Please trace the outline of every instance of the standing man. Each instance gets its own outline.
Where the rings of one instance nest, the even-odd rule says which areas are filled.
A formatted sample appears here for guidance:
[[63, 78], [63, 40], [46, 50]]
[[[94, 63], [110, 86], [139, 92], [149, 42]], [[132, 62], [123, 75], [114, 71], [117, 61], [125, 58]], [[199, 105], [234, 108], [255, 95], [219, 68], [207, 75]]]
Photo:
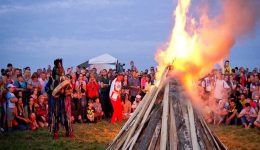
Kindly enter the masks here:
[[135, 100], [136, 95], [138, 95], [140, 91], [140, 81], [138, 77], [138, 72], [139, 71], [135, 70], [132, 72], [132, 76], [134, 77], [130, 78], [129, 79], [128, 83], [129, 81], [130, 91], [130, 96], [131, 96], [130, 98], [132, 105]]
[[101, 93], [100, 96], [102, 108], [103, 112], [104, 111], [106, 119], [107, 118], [111, 118], [112, 116], [113, 110], [111, 102], [109, 99], [110, 82], [108, 78], [108, 74], [106, 69], [105, 68], [102, 72], [102, 76], [100, 80], [100, 89]]

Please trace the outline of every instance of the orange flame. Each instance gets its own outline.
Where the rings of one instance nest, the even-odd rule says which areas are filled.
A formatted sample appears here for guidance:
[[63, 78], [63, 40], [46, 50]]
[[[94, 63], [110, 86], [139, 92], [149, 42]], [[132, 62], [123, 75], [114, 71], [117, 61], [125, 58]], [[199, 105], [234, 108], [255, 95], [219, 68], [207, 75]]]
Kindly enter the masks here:
[[186, 31], [187, 21], [187, 15], [191, 1], [189, 0], [179, 0], [178, 4], [175, 11], [175, 25], [173, 29], [171, 37], [168, 48], [164, 51], [160, 51], [157, 55], [157, 60], [159, 63], [157, 78], [161, 76], [162, 71], [166, 66], [170, 64], [173, 65], [174, 70], [179, 71], [184, 73], [183, 79], [184, 79], [187, 86], [187, 87], [191, 87], [192, 81], [195, 76], [192, 76], [191, 71], [193, 66], [198, 66], [198, 68], [201, 64], [201, 57], [200, 52], [196, 45], [196, 43], [198, 39], [196, 33], [195, 33], [191, 35]]

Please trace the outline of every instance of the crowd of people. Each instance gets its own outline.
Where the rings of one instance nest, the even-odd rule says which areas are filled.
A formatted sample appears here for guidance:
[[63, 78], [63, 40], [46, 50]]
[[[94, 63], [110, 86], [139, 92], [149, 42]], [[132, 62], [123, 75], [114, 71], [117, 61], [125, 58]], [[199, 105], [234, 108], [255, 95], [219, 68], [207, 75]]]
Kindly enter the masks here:
[[35, 72], [31, 72], [30, 66], [22, 69], [16, 68], [11, 64], [7, 64], [7, 68], [1, 69], [0, 86], [0, 106], [1, 112], [0, 116], [1, 120], [0, 122], [1, 132], [9, 132], [15, 130], [36, 130], [39, 128], [48, 128], [53, 134], [53, 139], [58, 139], [59, 124], [62, 124], [66, 130], [66, 136], [73, 137], [73, 131], [72, 124], [77, 123], [95, 123], [103, 119], [115, 124], [116, 120], [120, 122], [124, 119], [128, 119], [141, 101], [143, 96], [148, 92], [155, 81], [155, 71], [154, 66], [139, 73], [132, 60], [130, 63], [130, 69], [117, 72], [112, 69], [108, 70], [104, 69], [97, 72], [96, 68], [89, 69], [77, 66], [75, 72], [71, 67], [64, 70], [61, 59], [55, 59], [53, 69], [49, 64], [48, 69], [39, 69]]
[[[1, 70], [0, 85], [0, 107], [1, 111], [0, 116], [0, 122], [1, 132], [7, 132], [15, 130], [36, 130], [39, 128], [48, 128], [53, 134], [53, 139], [58, 139], [59, 124], [62, 124], [66, 130], [66, 136], [73, 137], [73, 131], [72, 124], [77, 123], [95, 123], [101, 120], [106, 120], [112, 123], [128, 119], [140, 103], [145, 94], [148, 93], [155, 82], [155, 77], [156, 71], [154, 67], [138, 72], [133, 61], [130, 62], [130, 69], [116, 72], [113, 68], [108, 70], [104, 69], [98, 72], [96, 68], [89, 69], [77, 66], [74, 72], [72, 66], [65, 71], [62, 64], [62, 59], [55, 59], [53, 69], [49, 64], [48, 69], [43, 68], [32, 73], [30, 67], [21, 68], [15, 68], [12, 64], [8, 64], [7, 67]], [[252, 70], [241, 68], [230, 68], [229, 61], [225, 61], [224, 69], [216, 69], [200, 80], [200, 96], [204, 103], [203, 107], [205, 120], [209, 123], [213, 123], [219, 125], [223, 124], [232, 125], [242, 125], [247, 129], [254, 127], [260, 128], [260, 88], [259, 73], [257, 69]]]
[[250, 70], [247, 68], [239, 67], [241, 68], [236, 67], [232, 69], [228, 60], [224, 63], [224, 69], [215, 69], [205, 77], [201, 79], [200, 85], [201, 89], [201, 96], [205, 105], [204, 110], [205, 118], [208, 123], [213, 123], [217, 125], [223, 125], [221, 124], [232, 125], [242, 125], [246, 129], [254, 127], [260, 128], [260, 102], [259, 98], [260, 94], [260, 83], [259, 79], [260, 75], [257, 68]]

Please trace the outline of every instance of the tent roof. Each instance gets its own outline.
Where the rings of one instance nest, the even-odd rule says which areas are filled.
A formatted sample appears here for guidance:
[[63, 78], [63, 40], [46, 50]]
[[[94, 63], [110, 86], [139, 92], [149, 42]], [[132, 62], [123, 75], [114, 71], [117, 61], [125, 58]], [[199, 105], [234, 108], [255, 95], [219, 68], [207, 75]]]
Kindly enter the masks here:
[[117, 63], [117, 58], [114, 57], [106, 53], [106, 54], [101, 55], [93, 58], [89, 59], [88, 63], [91, 64], [106, 64], [111, 63], [109, 64], [113, 63]]

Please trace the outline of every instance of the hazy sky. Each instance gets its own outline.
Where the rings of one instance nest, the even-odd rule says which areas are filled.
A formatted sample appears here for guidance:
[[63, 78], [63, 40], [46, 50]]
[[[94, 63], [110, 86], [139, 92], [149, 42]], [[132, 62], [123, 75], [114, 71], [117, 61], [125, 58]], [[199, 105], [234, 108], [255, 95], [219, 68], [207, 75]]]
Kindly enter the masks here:
[[[176, 0], [166, 0], [162, 1], [158, 0], [34, 0], [5, 0], [0, 2], [0, 50], [1, 54], [0, 63], [0, 68], [5, 67], [7, 63], [11, 62], [14, 66], [21, 67], [30, 66], [34, 69], [41, 67], [47, 67], [48, 63], [52, 65], [54, 59], [60, 57], [64, 59], [64, 66], [75, 66], [91, 58], [104, 53], [108, 53], [116, 57], [122, 62], [129, 64], [129, 60], [134, 60], [138, 68], [144, 69], [156, 64], [154, 57], [156, 50], [161, 46], [168, 41], [173, 23], [173, 17], [172, 13], [176, 5]], [[232, 50], [231, 57], [231, 66], [240, 65], [251, 67], [260, 67], [260, 31], [259, 26], [257, 31], [246, 38], [239, 40]], [[196, 8], [196, 2], [194, 2], [192, 7]]]

